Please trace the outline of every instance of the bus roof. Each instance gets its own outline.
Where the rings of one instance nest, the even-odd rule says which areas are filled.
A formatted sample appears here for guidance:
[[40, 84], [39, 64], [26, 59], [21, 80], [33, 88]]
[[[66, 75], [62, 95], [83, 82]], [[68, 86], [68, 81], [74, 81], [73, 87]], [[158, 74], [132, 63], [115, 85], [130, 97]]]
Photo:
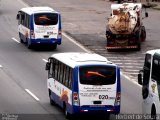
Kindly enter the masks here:
[[42, 7], [38, 6], [40, 7], [29, 7], [23, 8], [20, 10], [30, 15], [36, 13], [48, 12], [51, 13], [58, 13], [58, 12], [51, 8], [46, 6], [47, 7]]
[[[54, 54], [50, 57], [52, 57], [64, 63], [73, 68], [78, 65], [86, 65], [93, 64], [97, 65], [104, 64], [102, 65], [107, 64], [112, 64], [112, 62], [107, 60], [108, 59], [104, 57], [94, 53], [90, 53], [76, 52], [68, 52], [64, 53], [60, 53]], [[113, 65], [115, 65], [114, 63]]]
[[150, 50], [145, 53], [147, 53], [153, 55], [156, 53], [160, 54], [160, 49], [153, 49], [155, 50]]

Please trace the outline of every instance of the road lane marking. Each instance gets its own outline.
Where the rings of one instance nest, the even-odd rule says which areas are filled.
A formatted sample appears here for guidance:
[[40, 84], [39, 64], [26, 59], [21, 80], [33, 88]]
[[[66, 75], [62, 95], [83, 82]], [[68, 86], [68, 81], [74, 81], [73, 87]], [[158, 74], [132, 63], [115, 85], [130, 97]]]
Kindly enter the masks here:
[[39, 98], [37, 97], [35, 97], [37, 96], [33, 94], [29, 89], [25, 89], [26, 92], [30, 95], [37, 101], [39, 101]]
[[13, 37], [12, 40], [13, 40], [18, 43], [20, 43], [20, 41], [19, 41]]
[[139, 70], [131, 69], [129, 69], [125, 68], [125, 71], [128, 72], [136, 72], [134, 73], [139, 72]]
[[4, 66], [0, 65], [0, 69], [1, 68]]
[[123, 72], [124, 74], [131, 75], [138, 75], [139, 72]]
[[47, 62], [49, 61], [45, 59], [41, 59], [45, 62]]
[[26, 7], [30, 6], [22, 0], [18, 0], [20, 3]]
[[119, 66], [122, 68], [132, 68], [130, 69], [135, 68], [142, 69], [144, 67], [136, 66]]
[[66, 33], [62, 32], [62, 35], [72, 42], [73, 43], [82, 49], [86, 52], [93, 53], [91, 51], [83, 46], [75, 40], [68, 35]]

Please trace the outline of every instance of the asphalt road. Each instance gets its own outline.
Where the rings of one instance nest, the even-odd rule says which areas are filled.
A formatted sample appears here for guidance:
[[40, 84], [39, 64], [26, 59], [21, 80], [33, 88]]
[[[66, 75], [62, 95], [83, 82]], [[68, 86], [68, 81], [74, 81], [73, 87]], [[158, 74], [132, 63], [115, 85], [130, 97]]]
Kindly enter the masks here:
[[[57, 50], [54, 51], [47, 48], [42, 48], [30, 50], [26, 46], [15, 41], [15, 39], [18, 40], [17, 23], [16, 19], [16, 15], [19, 9], [26, 6], [19, 0], [14, 0], [14, 2], [9, 0], [2, 0], [0, 11], [0, 113], [2, 113], [1, 117], [3, 117], [7, 114], [14, 114], [14, 115], [18, 114], [19, 118], [23, 120], [28, 119], [32, 116], [34, 120], [36, 116], [40, 118], [38, 119], [47, 120], [51, 119], [58, 120], [65, 120], [62, 110], [56, 106], [54, 107], [50, 106], [49, 101], [46, 82], [47, 78], [47, 74], [45, 70], [45, 63], [44, 59], [47, 59], [51, 54], [59, 52], [82, 51], [85, 50], [76, 45], [67, 38], [63, 36], [63, 42], [61, 46], [58, 46]], [[121, 113], [129, 114], [138, 113], [142, 113], [141, 106], [142, 101], [141, 96], [141, 87], [127, 79], [123, 76], [121, 76], [122, 89], [121, 106]], [[33, 98], [28, 92], [28, 90], [32, 92], [37, 98]], [[117, 119], [115, 116], [111, 116], [111, 120]], [[47, 119], [41, 116], [48, 117]]]

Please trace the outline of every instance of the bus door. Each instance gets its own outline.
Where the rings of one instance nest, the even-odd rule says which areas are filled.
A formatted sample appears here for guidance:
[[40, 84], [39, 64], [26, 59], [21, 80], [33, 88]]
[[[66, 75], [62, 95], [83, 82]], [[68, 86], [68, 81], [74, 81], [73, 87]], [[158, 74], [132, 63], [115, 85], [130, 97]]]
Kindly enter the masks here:
[[60, 22], [61, 22], [59, 18], [61, 18], [58, 16], [61, 16], [57, 13], [36, 13], [38, 14], [34, 14], [34, 27], [35, 39], [50, 39], [52, 38], [57, 39], [59, 36], [59, 34], [60, 30], [59, 32], [60, 27], [59, 29], [60, 25], [59, 27]]
[[151, 79], [150, 90], [153, 95], [153, 100], [155, 104], [156, 108], [157, 106], [156, 111], [159, 115], [160, 113], [160, 55], [155, 53], [153, 57], [152, 66], [152, 72]]
[[79, 68], [79, 94], [80, 106], [85, 108], [91, 109], [95, 107], [99, 106], [99, 109], [103, 109], [102, 108], [106, 109], [107, 106], [109, 110], [111, 106], [114, 106], [116, 97], [117, 83], [116, 71], [116, 67], [114, 66], [82, 66], [80, 67]]
[[146, 54], [145, 59], [143, 71], [143, 78], [142, 91], [143, 101], [142, 105], [144, 109], [142, 110], [144, 110], [143, 113], [150, 114], [152, 99], [150, 95], [149, 94], [149, 85], [150, 81], [149, 83], [150, 79], [151, 65], [151, 55], [150, 54]]

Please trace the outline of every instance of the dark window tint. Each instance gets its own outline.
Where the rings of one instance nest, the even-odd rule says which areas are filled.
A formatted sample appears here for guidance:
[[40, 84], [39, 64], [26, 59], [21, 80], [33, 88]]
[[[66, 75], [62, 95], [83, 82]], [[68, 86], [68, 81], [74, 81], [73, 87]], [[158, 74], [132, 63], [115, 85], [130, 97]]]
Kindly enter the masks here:
[[160, 60], [157, 56], [157, 58], [155, 57], [154, 56], [153, 61], [152, 65], [153, 63], [152, 70], [152, 78], [158, 82], [160, 83]]
[[53, 78], [67, 87], [71, 89], [72, 89], [73, 75], [73, 69], [68, 66], [65, 64], [53, 58], [49, 60], [49, 61], [51, 65], [50, 70], [48, 72], [48, 78]]
[[80, 82], [81, 84], [94, 85], [105, 85], [114, 84], [116, 80], [116, 67], [110, 66], [83, 66], [85, 67], [81, 67], [79, 68], [80, 78]]
[[151, 55], [150, 54], [146, 54], [145, 59], [144, 67], [145, 67], [149, 69], [150, 69], [151, 63]]
[[36, 25], [56, 25], [58, 22], [58, 14], [52, 13], [48, 14], [50, 13], [42, 13], [40, 14], [35, 14], [34, 16], [34, 20]]
[[143, 78], [143, 86], [148, 85], [150, 76], [150, 72], [151, 62], [151, 55], [150, 54], [146, 54], [145, 59], [144, 67], [143, 71], [144, 69]]

